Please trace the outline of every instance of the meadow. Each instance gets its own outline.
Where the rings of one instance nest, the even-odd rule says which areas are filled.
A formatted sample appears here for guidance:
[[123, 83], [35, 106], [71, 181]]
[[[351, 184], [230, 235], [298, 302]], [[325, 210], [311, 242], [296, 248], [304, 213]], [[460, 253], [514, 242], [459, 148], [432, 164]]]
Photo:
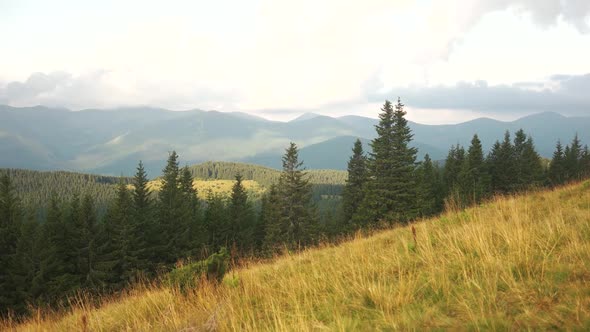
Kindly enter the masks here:
[[300, 252], [286, 252], [270, 260], [252, 260], [244, 262], [227, 274], [220, 284], [201, 279], [198, 287], [186, 292], [158, 285], [137, 285], [125, 293], [96, 300], [82, 295], [73, 301], [72, 308], [51, 312], [40, 311], [23, 322], [3, 321], [0, 329], [20, 331], [193, 331], [266, 330], [279, 331], [448, 329], [465, 330], [590, 330], [590, 181], [554, 189], [496, 198], [464, 211], [451, 208], [438, 217], [365, 235], [359, 233], [336, 244], [327, 244]]

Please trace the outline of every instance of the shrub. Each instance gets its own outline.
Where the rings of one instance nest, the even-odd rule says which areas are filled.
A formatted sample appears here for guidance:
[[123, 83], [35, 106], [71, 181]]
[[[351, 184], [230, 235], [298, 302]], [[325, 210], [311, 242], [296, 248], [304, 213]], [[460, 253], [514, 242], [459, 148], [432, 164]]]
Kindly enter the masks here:
[[183, 291], [197, 286], [200, 279], [204, 276], [208, 279], [220, 282], [223, 278], [229, 267], [229, 254], [226, 248], [221, 248], [219, 252], [211, 255], [207, 259], [185, 265], [174, 269], [167, 274], [164, 280], [164, 283], [171, 287], [176, 287]]

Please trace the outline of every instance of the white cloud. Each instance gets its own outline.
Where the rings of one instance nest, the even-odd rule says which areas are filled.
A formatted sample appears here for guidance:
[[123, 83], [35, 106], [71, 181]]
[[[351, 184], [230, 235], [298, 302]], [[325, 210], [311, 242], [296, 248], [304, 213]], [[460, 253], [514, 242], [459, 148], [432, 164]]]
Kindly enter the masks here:
[[[358, 104], [358, 111], [349, 107], [351, 113], [363, 113], [366, 92], [403, 86], [430, 87], [462, 81], [486, 80], [492, 84], [509, 84], [523, 80], [534, 81], [555, 73], [582, 74], [590, 71], [587, 60], [590, 55], [588, 28], [589, 0], [398, 0], [374, 0], [359, 2], [332, 0], [232, 2], [181, 1], [173, 5], [155, 2], [131, 1], [122, 5], [111, 0], [88, 8], [77, 2], [59, 2], [52, 4], [22, 0], [27, 6], [8, 8], [0, 13], [0, 39], [6, 41], [0, 50], [4, 60], [0, 64], [0, 80], [20, 82], [0, 84], [0, 101], [16, 105], [44, 104], [80, 108], [147, 104], [175, 109], [193, 108], [252, 111], [268, 109], [324, 109], [340, 114], [346, 105]], [[29, 72], [46, 72], [31, 76]]]

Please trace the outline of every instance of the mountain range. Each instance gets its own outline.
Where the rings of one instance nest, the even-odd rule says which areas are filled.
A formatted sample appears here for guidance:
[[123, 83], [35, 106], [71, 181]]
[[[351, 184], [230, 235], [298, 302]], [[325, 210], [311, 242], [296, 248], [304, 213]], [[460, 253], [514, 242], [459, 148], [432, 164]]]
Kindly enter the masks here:
[[[244, 113], [194, 110], [179, 112], [147, 107], [123, 108], [108, 110], [91, 109], [79, 111], [39, 106], [18, 108], [0, 105], [0, 167], [45, 170], [57, 169], [115, 175], [132, 175], [138, 162], [142, 159], [151, 177], [158, 176], [170, 151], [177, 150], [182, 164], [192, 164], [211, 160], [247, 162], [277, 168], [281, 167], [281, 155], [291, 140], [300, 146], [300, 157], [308, 169], [345, 169], [355, 138], [361, 138], [367, 151], [368, 144], [375, 135], [374, 127], [378, 119], [356, 116], [331, 117], [308, 113], [288, 122], [272, 121]], [[558, 139], [567, 144], [577, 132], [584, 144], [590, 141], [590, 117], [566, 117], [556, 113], [540, 113], [509, 122], [483, 118], [452, 125], [427, 125], [409, 122], [415, 138], [413, 143], [419, 150], [419, 159], [427, 152], [435, 160], [444, 159], [450, 146], [457, 143], [467, 147], [474, 133], [479, 135], [486, 150], [508, 130], [513, 132], [521, 128], [533, 136], [539, 153], [545, 157], [550, 157]]]

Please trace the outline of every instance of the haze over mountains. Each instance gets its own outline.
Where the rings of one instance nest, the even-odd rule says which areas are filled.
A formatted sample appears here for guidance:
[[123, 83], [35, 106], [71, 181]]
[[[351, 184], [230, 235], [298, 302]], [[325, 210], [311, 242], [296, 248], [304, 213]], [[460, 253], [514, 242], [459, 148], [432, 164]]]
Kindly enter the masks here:
[[[133, 173], [138, 161], [143, 160], [151, 177], [159, 175], [170, 150], [177, 150], [183, 163], [192, 164], [210, 160], [248, 162], [277, 168], [281, 166], [281, 156], [291, 140], [300, 146], [300, 157], [308, 169], [345, 169], [355, 138], [361, 138], [367, 151], [369, 142], [374, 136], [376, 119], [357, 116], [347, 116], [336, 118], [307, 113], [289, 122], [272, 121], [243, 113], [229, 113], [196, 110], [181, 112], [145, 107], [100, 110], [94, 109], [75, 112], [39, 106], [21, 108], [0, 105], [0, 168], [23, 168], [41, 170], [61, 169], [115, 175], [129, 175]], [[474, 133], [479, 135], [486, 150], [508, 130], [512, 132], [521, 128], [533, 136], [537, 149], [543, 157], [550, 157], [558, 139], [568, 143], [577, 131], [583, 143], [589, 143], [590, 117], [565, 117], [557, 113], [540, 113], [509, 122], [505, 122], [484, 118], [453, 125], [426, 125], [410, 122], [414, 135], [414, 144], [419, 150], [420, 159], [426, 152], [435, 160], [444, 159], [450, 146], [457, 143], [467, 146]]]

